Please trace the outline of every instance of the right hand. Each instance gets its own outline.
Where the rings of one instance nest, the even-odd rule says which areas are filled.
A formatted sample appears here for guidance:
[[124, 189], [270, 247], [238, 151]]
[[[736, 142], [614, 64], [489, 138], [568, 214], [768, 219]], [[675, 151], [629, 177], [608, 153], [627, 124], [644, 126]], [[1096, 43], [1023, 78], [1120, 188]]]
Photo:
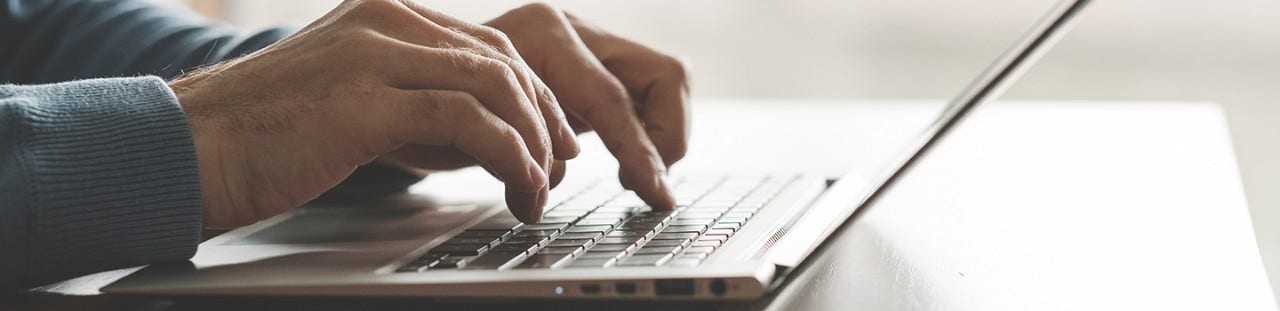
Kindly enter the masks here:
[[205, 228], [227, 228], [249, 224], [304, 204], [340, 182], [361, 165], [407, 144], [454, 148], [476, 159], [506, 184], [507, 205], [520, 220], [536, 221], [547, 198], [549, 163], [574, 157], [578, 151], [574, 135], [550, 92], [507, 42], [492, 43], [478, 38], [506, 40], [502, 33], [482, 26], [465, 28], [439, 22], [394, 0], [348, 1], [294, 35], [253, 54], [206, 68], [169, 82], [190, 120], [194, 136], [203, 196]]

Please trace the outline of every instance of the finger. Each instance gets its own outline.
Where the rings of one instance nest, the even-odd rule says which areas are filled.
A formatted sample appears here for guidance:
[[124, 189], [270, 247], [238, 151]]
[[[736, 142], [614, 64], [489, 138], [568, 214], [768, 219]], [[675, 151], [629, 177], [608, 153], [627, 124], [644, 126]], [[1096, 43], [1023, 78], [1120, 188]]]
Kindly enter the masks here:
[[519, 132], [534, 157], [538, 159], [544, 174], [549, 162], [551, 150], [547, 130], [539, 112], [524, 94], [514, 71], [508, 66], [500, 61], [457, 50], [433, 48], [404, 44], [383, 52], [390, 57], [396, 57], [401, 62], [377, 62], [375, 70], [388, 76], [392, 86], [403, 89], [440, 89], [464, 91], [472, 95], [491, 111]]
[[488, 57], [504, 60], [516, 71], [523, 83], [526, 92], [533, 100], [545, 121], [548, 132], [552, 141], [554, 159], [567, 160], [576, 157], [580, 151], [575, 135], [568, 123], [555, 97], [550, 90], [528, 65], [507, 37], [498, 30], [485, 26], [469, 23], [431, 9], [412, 1], [402, 1], [406, 6], [429, 22], [434, 22], [457, 34], [449, 39], [463, 41], [468, 44], [485, 47], [481, 53]]
[[438, 146], [453, 145], [490, 169], [506, 186], [507, 204], [514, 216], [525, 222], [536, 222], [540, 219], [548, 185], [548, 178], [536, 160], [531, 157], [519, 132], [485, 107], [471, 94], [455, 91], [422, 90], [418, 91], [400, 91], [405, 94], [399, 102], [402, 108], [393, 111], [389, 119], [399, 116], [401, 122], [390, 122], [386, 124], [398, 140], [420, 144]]
[[558, 160], [552, 163], [552, 168], [549, 177], [550, 184], [553, 189], [560, 184], [565, 176], [567, 162]]
[[690, 122], [689, 93], [687, 69], [683, 62], [638, 43], [610, 34], [571, 14], [565, 13], [567, 18], [584, 43], [610, 72], [622, 83], [637, 102], [639, 116], [644, 125], [645, 131], [660, 153], [665, 164], [669, 167], [684, 157], [687, 152]]
[[556, 26], [543, 30], [551, 33], [548, 38], [557, 38], [555, 42], [540, 42], [540, 46], [552, 46], [545, 53], [552, 56], [546, 60], [543, 75], [550, 88], [557, 91], [557, 95], [562, 104], [569, 108], [569, 113], [580, 118], [597, 131], [603, 142], [618, 161], [620, 166], [619, 177], [624, 187], [634, 191], [651, 206], [657, 209], [671, 209], [675, 205], [665, 179], [666, 166], [642, 127], [640, 119], [635, 115], [635, 106], [622, 83], [608, 71], [581, 41], [566, 20], [557, 13], [551, 14]]

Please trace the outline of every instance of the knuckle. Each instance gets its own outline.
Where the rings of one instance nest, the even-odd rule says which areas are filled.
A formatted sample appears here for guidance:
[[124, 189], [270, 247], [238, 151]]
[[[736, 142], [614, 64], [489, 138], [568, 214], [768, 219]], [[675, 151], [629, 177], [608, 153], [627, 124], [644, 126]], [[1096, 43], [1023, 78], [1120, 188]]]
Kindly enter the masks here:
[[516, 9], [523, 14], [526, 14], [539, 20], [547, 21], [550, 20], [558, 20], [562, 14], [560, 9], [550, 4], [543, 2], [534, 2]]
[[677, 79], [682, 81], [687, 79], [689, 70], [687, 63], [680, 59], [669, 55], [662, 55], [662, 60], [663, 66], [669, 75]]
[[373, 16], [384, 13], [394, 11], [401, 4], [396, 0], [361, 0], [354, 3], [355, 8], [350, 12], [360, 14], [374, 14]]

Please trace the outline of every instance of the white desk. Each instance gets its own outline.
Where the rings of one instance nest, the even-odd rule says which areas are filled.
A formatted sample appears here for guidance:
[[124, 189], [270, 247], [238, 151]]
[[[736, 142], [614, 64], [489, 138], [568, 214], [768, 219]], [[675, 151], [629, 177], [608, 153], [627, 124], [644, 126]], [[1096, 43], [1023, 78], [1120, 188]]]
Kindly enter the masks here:
[[[1259, 256], [1225, 121], [1218, 108], [1209, 104], [1041, 102], [1037, 103], [998, 103], [979, 110], [927, 159], [861, 218], [846, 226], [779, 295], [745, 308], [873, 310], [1099, 310], [1276, 310], [1276, 305]], [[937, 103], [905, 102], [845, 103], [742, 101], [703, 101], [696, 108], [695, 136], [689, 157], [676, 171], [731, 170], [749, 172], [796, 171], [836, 176], [849, 169], [867, 172], [930, 119]], [[612, 162], [596, 140], [584, 139], [585, 155], [571, 164], [571, 175], [612, 175]], [[53, 292], [90, 293], [113, 278], [109, 272], [52, 287]], [[465, 173], [461, 176], [434, 176], [425, 185], [459, 185], [461, 180], [485, 176]], [[647, 306], [598, 304], [619, 308]]]

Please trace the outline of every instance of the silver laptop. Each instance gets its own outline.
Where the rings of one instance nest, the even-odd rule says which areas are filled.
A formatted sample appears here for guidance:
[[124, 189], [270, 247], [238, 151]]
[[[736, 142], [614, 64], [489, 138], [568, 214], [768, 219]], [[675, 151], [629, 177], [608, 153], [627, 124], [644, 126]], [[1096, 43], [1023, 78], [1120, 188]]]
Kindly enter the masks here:
[[500, 203], [444, 204], [420, 195], [406, 194], [352, 203], [316, 203], [253, 225], [232, 231], [202, 243], [195, 257], [188, 263], [153, 265], [104, 288], [103, 292], [162, 295], [375, 296], [474, 298], [575, 298], [706, 300], [735, 300], [759, 298], [771, 292], [833, 232], [902, 175], [974, 107], [996, 97], [1061, 36], [1089, 0], [1064, 0], [1054, 7], [941, 112], [936, 120], [870, 179], [851, 175], [832, 181], [812, 176], [773, 176], [757, 177], [689, 176], [673, 178], [677, 204], [676, 211], [655, 211], [610, 179], [557, 188], [540, 224], [521, 224]]

